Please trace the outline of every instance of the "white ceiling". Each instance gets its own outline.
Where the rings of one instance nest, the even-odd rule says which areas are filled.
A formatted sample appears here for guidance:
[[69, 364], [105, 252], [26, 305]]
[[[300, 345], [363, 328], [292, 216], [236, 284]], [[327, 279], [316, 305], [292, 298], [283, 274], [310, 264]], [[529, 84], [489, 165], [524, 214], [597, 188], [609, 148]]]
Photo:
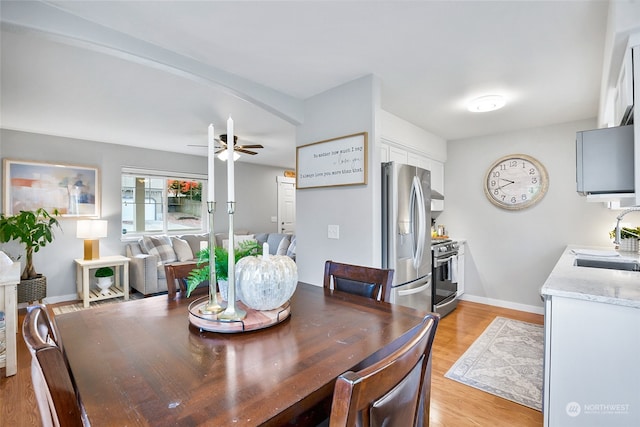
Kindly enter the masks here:
[[[378, 76], [382, 84], [382, 108], [426, 130], [451, 140], [595, 117], [598, 110], [608, 5], [606, 1], [257, 1], [107, 1], [3, 2], [0, 6], [2, 25], [0, 126], [4, 128], [203, 155], [207, 151], [187, 144], [206, 144], [207, 124], [216, 125], [216, 135], [224, 132], [225, 121], [230, 114], [242, 143], [261, 143], [266, 147], [248, 161], [285, 167], [295, 167], [295, 124], [303, 119], [301, 109], [304, 99], [370, 73]], [[491, 93], [505, 94], [508, 106], [499, 111], [481, 114], [467, 113], [465, 104], [470, 98]]]

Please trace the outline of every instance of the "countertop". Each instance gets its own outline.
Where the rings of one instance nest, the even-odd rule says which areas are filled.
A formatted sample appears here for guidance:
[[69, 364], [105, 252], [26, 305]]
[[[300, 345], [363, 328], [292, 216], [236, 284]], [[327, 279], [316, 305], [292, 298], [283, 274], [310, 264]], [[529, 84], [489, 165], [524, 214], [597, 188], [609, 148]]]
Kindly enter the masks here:
[[[574, 245], [568, 245], [541, 289], [541, 296], [558, 296], [631, 307], [640, 308], [640, 272], [574, 266], [575, 255], [572, 250], [584, 249], [588, 250], [611, 251], [611, 247], [593, 247]], [[620, 252], [621, 257], [640, 259], [640, 253]]]

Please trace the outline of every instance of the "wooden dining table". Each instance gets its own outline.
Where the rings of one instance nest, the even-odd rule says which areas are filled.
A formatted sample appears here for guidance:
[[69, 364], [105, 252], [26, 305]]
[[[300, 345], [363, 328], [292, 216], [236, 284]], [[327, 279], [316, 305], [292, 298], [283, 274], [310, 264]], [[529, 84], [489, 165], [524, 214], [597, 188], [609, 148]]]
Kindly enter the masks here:
[[194, 299], [169, 300], [165, 295], [113, 304], [55, 316], [63, 347], [81, 398], [92, 426], [274, 426], [285, 425], [299, 415], [332, 395], [335, 380], [340, 374], [381, 357], [384, 347], [419, 323], [426, 312], [372, 300], [300, 282], [291, 300], [291, 314], [286, 320], [264, 329], [249, 332], [221, 333], [202, 331], [189, 323], [188, 306]]

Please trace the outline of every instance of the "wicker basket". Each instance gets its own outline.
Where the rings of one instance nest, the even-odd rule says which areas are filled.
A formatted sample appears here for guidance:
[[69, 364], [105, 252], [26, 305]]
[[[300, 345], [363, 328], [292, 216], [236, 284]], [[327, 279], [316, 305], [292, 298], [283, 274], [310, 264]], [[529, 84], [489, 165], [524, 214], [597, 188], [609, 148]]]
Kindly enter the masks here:
[[34, 301], [42, 301], [46, 296], [46, 276], [38, 275], [39, 276], [33, 279], [21, 280], [19, 285], [17, 287], [18, 303], [31, 303]]

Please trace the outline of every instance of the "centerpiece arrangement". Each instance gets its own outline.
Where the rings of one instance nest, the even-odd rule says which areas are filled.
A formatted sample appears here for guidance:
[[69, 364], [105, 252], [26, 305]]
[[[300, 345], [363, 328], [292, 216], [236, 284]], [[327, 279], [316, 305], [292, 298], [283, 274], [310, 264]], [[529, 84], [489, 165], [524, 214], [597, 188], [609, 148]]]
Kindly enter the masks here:
[[[210, 268], [210, 247], [206, 247], [197, 253], [197, 264], [198, 268], [194, 269], [189, 273], [187, 283], [187, 297], [189, 297], [192, 291], [201, 283], [210, 279], [211, 275]], [[223, 301], [227, 301], [228, 287], [228, 280], [229, 252], [224, 247], [215, 246], [213, 262], [215, 270], [215, 276], [220, 289], [221, 297]], [[248, 240], [239, 243], [237, 249], [233, 251], [236, 263], [244, 257], [261, 254], [262, 249], [256, 240]], [[238, 295], [236, 299], [242, 299]]]
[[[202, 281], [209, 280], [208, 296], [205, 300], [199, 299], [189, 305], [189, 322], [202, 330], [218, 332], [240, 332], [259, 329], [276, 324], [287, 318], [290, 313], [289, 299], [293, 294], [297, 285], [297, 269], [294, 261], [285, 256], [271, 256], [268, 252], [268, 244], [264, 244], [261, 255], [257, 242], [240, 242], [236, 248], [234, 231], [235, 197], [234, 172], [234, 134], [233, 121], [230, 116], [227, 122], [227, 176], [228, 189], [227, 212], [229, 216], [228, 252], [215, 246], [214, 232], [214, 215], [216, 207], [214, 188], [214, 172], [215, 150], [213, 124], [208, 127], [208, 177], [207, 206], [209, 214], [209, 247], [198, 253], [198, 267], [188, 277], [188, 296]], [[216, 283], [226, 275], [228, 285], [226, 292], [221, 292], [222, 304], [218, 299]]]

